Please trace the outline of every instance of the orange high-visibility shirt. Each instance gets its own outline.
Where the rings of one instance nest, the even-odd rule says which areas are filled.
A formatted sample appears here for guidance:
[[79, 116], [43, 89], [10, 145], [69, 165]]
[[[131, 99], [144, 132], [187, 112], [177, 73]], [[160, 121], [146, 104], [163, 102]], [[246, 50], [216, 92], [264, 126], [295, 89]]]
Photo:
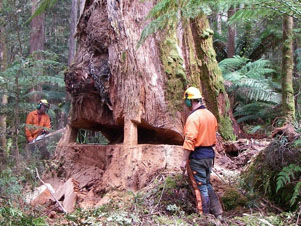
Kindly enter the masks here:
[[205, 108], [200, 108], [195, 111], [189, 115], [186, 121], [184, 128], [184, 134], [185, 138], [184, 141], [183, 148], [187, 150], [194, 151], [195, 147], [206, 146], [212, 146], [216, 144], [217, 121], [215, 117], [210, 111]]
[[39, 115], [37, 110], [36, 110], [29, 113], [26, 120], [26, 125], [32, 125], [36, 127], [36, 128], [25, 127], [25, 132], [27, 140], [27, 141], [31, 142], [32, 140], [36, 138], [43, 129], [43, 127], [50, 128], [50, 119], [48, 115], [46, 113], [44, 114]]

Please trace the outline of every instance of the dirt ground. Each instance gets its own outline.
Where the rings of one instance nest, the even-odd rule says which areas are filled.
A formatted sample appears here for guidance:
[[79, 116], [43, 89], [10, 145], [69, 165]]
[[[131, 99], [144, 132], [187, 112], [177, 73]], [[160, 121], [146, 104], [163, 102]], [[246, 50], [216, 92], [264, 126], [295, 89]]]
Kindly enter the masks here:
[[[224, 206], [224, 223], [219, 222], [213, 217], [207, 217], [205, 221], [195, 215], [194, 198], [188, 185], [187, 175], [182, 173], [179, 167], [181, 162], [182, 152], [181, 146], [165, 145], [140, 145], [126, 149], [123, 145], [102, 146], [88, 145], [72, 145], [61, 149], [56, 155], [44, 177], [46, 182], [50, 183], [56, 192], [57, 198], [63, 205], [69, 214], [76, 215], [79, 222], [92, 217], [100, 209], [103, 217], [95, 216], [95, 222], [106, 222], [112, 218], [112, 214], [124, 215], [124, 219], [130, 218], [133, 224], [135, 220], [130, 217], [133, 213], [139, 220], [132, 225], [142, 225], [146, 223], [152, 225], [169, 225], [170, 218], [176, 218], [185, 225], [195, 224], [202, 225], [211, 225], [228, 225], [235, 223], [234, 225], [249, 225], [235, 218], [237, 217], [253, 219], [255, 213], [264, 216], [265, 210], [271, 210], [278, 214], [281, 210], [263, 198], [255, 209], [250, 209], [238, 204], [236, 208], [229, 210]], [[223, 149], [216, 153], [215, 163], [211, 176], [211, 182], [222, 201], [233, 190], [239, 194], [236, 199], [234, 195], [236, 204], [240, 202], [246, 192], [238, 189], [241, 172], [245, 170], [260, 151], [267, 147], [272, 139], [241, 139], [237, 141], [224, 144]], [[59, 216], [62, 210], [54, 199], [43, 204], [45, 208], [45, 213], [54, 225], [61, 219], [66, 219]], [[57, 195], [59, 189], [68, 191]], [[74, 211], [78, 208], [86, 212]], [[118, 223], [114, 225], [128, 225], [124, 223]], [[86, 225], [81, 223], [76, 225]]]

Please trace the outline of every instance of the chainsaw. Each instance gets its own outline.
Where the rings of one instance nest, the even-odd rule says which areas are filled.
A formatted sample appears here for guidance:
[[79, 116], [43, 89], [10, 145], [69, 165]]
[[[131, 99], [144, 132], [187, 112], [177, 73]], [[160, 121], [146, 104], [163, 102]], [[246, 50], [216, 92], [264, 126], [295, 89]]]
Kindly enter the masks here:
[[44, 132], [43, 132], [39, 135], [31, 142], [28, 144], [33, 144], [38, 143], [49, 137], [59, 133], [64, 132], [65, 128], [63, 128], [58, 130], [57, 130], [53, 132], [47, 134]]

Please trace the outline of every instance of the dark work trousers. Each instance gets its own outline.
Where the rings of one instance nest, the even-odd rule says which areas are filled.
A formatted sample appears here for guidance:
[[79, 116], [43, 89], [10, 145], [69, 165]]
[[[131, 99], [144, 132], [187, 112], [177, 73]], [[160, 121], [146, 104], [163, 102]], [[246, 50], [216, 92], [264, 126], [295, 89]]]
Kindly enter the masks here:
[[26, 145], [27, 154], [27, 158], [28, 160], [32, 160], [32, 155], [36, 156], [39, 152], [40, 156], [40, 159], [43, 160], [48, 160], [50, 158], [50, 154], [47, 148], [47, 142], [43, 141], [39, 141], [33, 144], [30, 144], [30, 143]]
[[212, 169], [213, 159], [202, 159], [198, 160], [194, 159], [190, 159], [187, 165], [187, 169], [191, 185], [192, 185], [196, 198], [196, 203], [198, 211], [202, 214], [206, 214], [211, 213], [217, 216], [222, 214], [223, 210], [220, 202], [218, 197], [215, 192], [210, 182], [210, 176]]

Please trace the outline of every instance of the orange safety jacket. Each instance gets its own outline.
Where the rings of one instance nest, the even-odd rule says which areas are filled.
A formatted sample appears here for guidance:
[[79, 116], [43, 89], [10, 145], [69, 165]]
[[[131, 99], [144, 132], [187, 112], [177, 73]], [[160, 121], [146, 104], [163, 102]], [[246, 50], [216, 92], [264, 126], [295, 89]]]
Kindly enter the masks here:
[[50, 128], [51, 128], [49, 116], [45, 113], [46, 114], [38, 114], [38, 111], [36, 110], [29, 113], [26, 120], [26, 125], [32, 125], [32, 127], [27, 126], [25, 127], [25, 131], [26, 137], [28, 142], [30, 142], [34, 139], [40, 134], [43, 129], [43, 127]]
[[215, 145], [216, 143], [217, 121], [214, 115], [208, 110], [204, 107], [200, 107], [189, 115], [186, 121], [184, 128], [184, 134], [185, 138], [184, 141], [183, 148], [187, 150], [194, 151], [196, 147], [200, 147], [204, 146], [206, 147]]

